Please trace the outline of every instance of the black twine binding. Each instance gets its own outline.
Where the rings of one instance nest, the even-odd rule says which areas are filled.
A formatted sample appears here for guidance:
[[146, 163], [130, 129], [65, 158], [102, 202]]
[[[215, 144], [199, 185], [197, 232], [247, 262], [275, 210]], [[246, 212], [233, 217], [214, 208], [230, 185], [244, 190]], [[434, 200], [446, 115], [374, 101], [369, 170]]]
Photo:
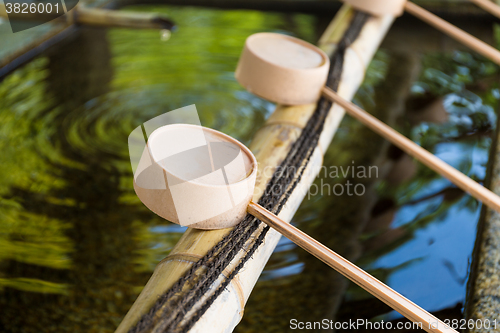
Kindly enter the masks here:
[[[199, 302], [216, 280], [220, 278], [223, 271], [241, 250], [257, 229], [261, 226], [262, 222], [249, 214], [235, 228], [187, 271], [168, 291], [161, 295], [148, 312], [142, 316], [135, 326], [130, 329], [128, 333], [143, 333], [147, 332], [160, 333], [174, 332], [179, 333], [188, 331], [208, 309], [219, 296], [252, 256], [262, 243], [270, 227], [265, 225], [255, 239], [252, 245], [231, 273], [223, 280], [215, 291], [194, 311], [186, 318], [186, 314]], [[286, 157], [274, 173], [258, 203], [275, 214], [280, 212], [295, 188], [300, 181], [303, 173], [318, 143], [327, 116], [332, 105], [330, 101], [322, 97], [318, 102], [316, 109], [304, 128], [300, 136], [293, 144]], [[356, 12], [350, 24], [332, 57], [327, 84], [332, 90], [337, 91], [342, 71], [345, 51], [357, 37], [369, 17], [366, 13]]]

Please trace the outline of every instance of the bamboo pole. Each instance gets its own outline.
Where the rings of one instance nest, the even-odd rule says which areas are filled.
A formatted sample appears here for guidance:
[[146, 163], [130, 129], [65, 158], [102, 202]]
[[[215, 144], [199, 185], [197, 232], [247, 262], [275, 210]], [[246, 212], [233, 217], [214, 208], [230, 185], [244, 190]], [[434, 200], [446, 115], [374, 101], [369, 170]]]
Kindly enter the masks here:
[[69, 24], [77, 24], [102, 27], [118, 27], [142, 29], [162, 29], [171, 30], [175, 27], [175, 23], [165, 16], [155, 13], [142, 13], [122, 11], [111, 10], [99, 8], [91, 8], [79, 5], [62, 16], [60, 14], [34, 13], [13, 13], [7, 14], [6, 10], [4, 6], [0, 6], [0, 17], [13, 20], [40, 21], [47, 22], [56, 19], [64, 20]]
[[411, 14], [431, 25], [475, 51], [491, 60], [500, 66], [500, 51], [462, 30], [433, 14], [413, 3], [408, 0], [405, 5], [405, 10]]
[[[229, 229], [208, 231], [188, 229], [168, 256], [158, 264], [152, 276], [116, 331], [118, 333], [124, 333], [134, 326], [140, 317], [150, 309], [159, 296], [169, 289], [191, 266], [228, 233]], [[267, 121], [265, 126], [257, 132], [250, 146], [258, 161], [259, 170], [253, 200], [258, 201], [274, 171], [281, 163], [315, 109], [315, 104], [295, 106], [285, 106], [279, 105]], [[242, 317], [245, 304], [258, 278], [281, 236], [279, 232], [271, 229], [266, 236], [264, 242], [231, 282], [221, 296], [216, 299], [210, 308], [192, 328], [190, 332], [231, 332]], [[346, 99], [351, 99], [362, 82], [366, 68], [394, 19], [391, 15], [382, 17], [371, 17], [365, 25], [356, 41], [346, 50], [342, 79], [337, 92]], [[302, 201], [321, 166], [323, 153], [329, 145], [344, 114], [344, 110], [335, 103], [327, 118], [318, 145], [300, 182], [279, 215], [282, 220], [289, 222]], [[354, 12], [349, 6], [344, 5], [329, 26], [319, 42], [320, 47], [326, 52], [331, 54], [348, 25]], [[239, 253], [222, 274], [226, 275], [232, 271], [245, 253]], [[216, 289], [217, 281], [211, 290]], [[195, 305], [191, 311], [197, 310]], [[205, 297], [211, 296], [210, 291]]]
[[500, 18], [500, 6], [491, 1], [487, 0], [469, 0], [486, 11], [499, 18]]
[[382, 136], [425, 165], [448, 179], [464, 191], [469, 193], [489, 207], [500, 213], [500, 197], [491, 191], [429, 152], [368, 113], [350, 102], [342, 98], [332, 90], [328, 88], [323, 88], [323, 94], [332, 101], [341, 105], [346, 111], [350, 115], [359, 120], [364, 124]]

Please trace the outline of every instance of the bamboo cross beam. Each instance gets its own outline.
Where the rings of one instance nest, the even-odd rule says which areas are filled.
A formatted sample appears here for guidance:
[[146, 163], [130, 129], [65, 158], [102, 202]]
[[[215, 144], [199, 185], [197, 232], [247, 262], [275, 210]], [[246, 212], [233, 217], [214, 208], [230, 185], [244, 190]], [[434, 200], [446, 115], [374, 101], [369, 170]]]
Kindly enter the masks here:
[[380, 135], [400, 148], [404, 151], [418, 160], [422, 163], [446, 178], [463, 190], [484, 203], [487, 206], [500, 213], [500, 197], [488, 189], [478, 183], [418, 145], [365, 111], [357, 106], [341, 97], [331, 89], [325, 87], [322, 92], [324, 96], [330, 99], [344, 108], [347, 113], [361, 122]]
[[[491, 60], [500, 66], [500, 51], [462, 30], [426, 10], [415, 4], [409, 1], [405, 5], [405, 10], [409, 13], [429, 24], [465, 45], [475, 51]], [[489, 2], [490, 1], [482, 0], [481, 1]], [[474, 2], [478, 0], [470, 0]]]
[[469, 0], [486, 11], [495, 16], [499, 18], [500, 18], [500, 6], [499, 6], [493, 2], [488, 0]]

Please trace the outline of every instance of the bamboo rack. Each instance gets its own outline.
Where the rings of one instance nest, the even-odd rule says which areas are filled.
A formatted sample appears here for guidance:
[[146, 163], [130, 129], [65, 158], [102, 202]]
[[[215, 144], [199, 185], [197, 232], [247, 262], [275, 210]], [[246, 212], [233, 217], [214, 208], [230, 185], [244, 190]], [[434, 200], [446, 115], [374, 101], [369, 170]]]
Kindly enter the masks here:
[[[116, 331], [118, 333], [126, 333], [161, 295], [166, 291], [199, 259], [228, 233], [229, 229], [208, 231], [188, 229], [168, 256], [158, 264], [153, 274], [136, 301]], [[315, 104], [289, 107], [278, 105], [264, 126], [256, 134], [250, 146], [259, 163], [259, 171], [253, 201], [259, 199], [272, 175], [272, 170], [279, 166], [315, 109]], [[231, 332], [243, 316], [244, 306], [256, 282], [279, 240], [282, 235], [271, 229], [264, 242], [254, 254], [252, 259], [247, 262], [245, 268], [238, 273], [223, 293], [193, 327], [190, 332]], [[391, 16], [370, 18], [351, 47], [346, 50], [343, 74], [338, 91], [339, 95], [351, 100], [363, 80], [365, 71], [380, 43], [394, 20]], [[324, 130], [306, 171], [296, 189], [279, 215], [281, 219], [289, 222], [302, 201], [322, 164], [323, 153], [329, 145], [344, 115], [344, 111], [339, 105], [334, 105], [326, 121]], [[321, 37], [319, 45], [326, 53], [331, 54], [349, 24], [353, 11], [349, 6], [344, 5]], [[227, 275], [238, 263], [241, 258], [241, 253], [231, 263], [223, 274]]]

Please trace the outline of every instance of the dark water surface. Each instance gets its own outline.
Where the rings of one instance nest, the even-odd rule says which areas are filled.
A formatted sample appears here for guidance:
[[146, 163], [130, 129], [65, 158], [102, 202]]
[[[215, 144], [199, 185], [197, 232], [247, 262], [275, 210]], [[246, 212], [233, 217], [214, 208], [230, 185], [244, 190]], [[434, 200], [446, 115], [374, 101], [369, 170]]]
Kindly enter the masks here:
[[[143, 206], [133, 191], [127, 144], [128, 133], [143, 122], [164, 112], [195, 103], [204, 126], [216, 128], [248, 144], [275, 106], [246, 92], [234, 79], [234, 69], [246, 36], [259, 31], [284, 32], [315, 43], [324, 27], [323, 19], [307, 15], [157, 6], [133, 8], [170, 14], [181, 28], [164, 42], [157, 31], [83, 29], [80, 34], [0, 81], [0, 332], [113, 332], [158, 263], [178, 241], [184, 229], [159, 218]], [[480, 205], [443, 178], [414, 161], [352, 119], [345, 118], [325, 158], [325, 165], [338, 169], [374, 167], [372, 175], [323, 173], [313, 188], [319, 193], [307, 197], [293, 221], [302, 229], [366, 269], [426, 309], [436, 311], [462, 306]], [[426, 47], [419, 55], [386, 43], [377, 54], [354, 101], [479, 182], [484, 178], [499, 97], [498, 68], [473, 54]], [[237, 332], [281, 332], [289, 330], [289, 320], [318, 321], [327, 318], [399, 318], [396, 314], [283, 237], [249, 300]], [[331, 189], [347, 188], [347, 181], [363, 189], [363, 195], [336, 195]]]

